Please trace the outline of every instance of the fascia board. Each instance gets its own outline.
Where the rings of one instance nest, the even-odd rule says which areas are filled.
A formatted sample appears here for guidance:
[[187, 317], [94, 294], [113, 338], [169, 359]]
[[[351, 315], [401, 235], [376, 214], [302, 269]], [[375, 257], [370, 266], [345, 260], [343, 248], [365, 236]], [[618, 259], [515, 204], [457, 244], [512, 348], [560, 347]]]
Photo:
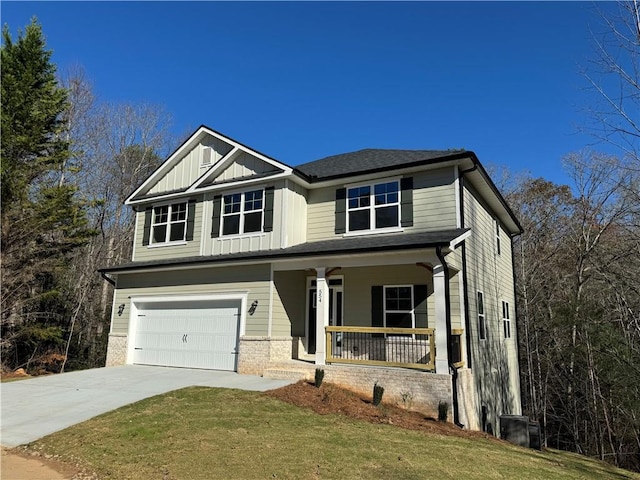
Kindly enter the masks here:
[[203, 125], [201, 126], [179, 147], [125, 200], [125, 205], [132, 205], [140, 202], [134, 201], [135, 197], [152, 183], [174, 166], [174, 161], [180, 158], [185, 151], [194, 147], [202, 139], [203, 133], [214, 137], [267, 163], [282, 170], [286, 173], [291, 174], [293, 170], [290, 166], [270, 158], [267, 156], [215, 131]]
[[190, 186], [187, 190], [188, 192], [192, 192], [197, 189], [200, 185], [212, 177], [216, 174], [220, 174], [234, 161], [237, 156], [241, 151], [238, 147], [233, 147], [232, 150], [219, 161], [214, 165], [213, 165]]
[[157, 180], [175, 165], [175, 161], [179, 159], [185, 151], [191, 149], [200, 141], [202, 134], [207, 131], [206, 127], [202, 126], [193, 134], [168, 157], [139, 187], [124, 201], [125, 205], [131, 205], [135, 203], [135, 197], [147, 188], [151, 184]]

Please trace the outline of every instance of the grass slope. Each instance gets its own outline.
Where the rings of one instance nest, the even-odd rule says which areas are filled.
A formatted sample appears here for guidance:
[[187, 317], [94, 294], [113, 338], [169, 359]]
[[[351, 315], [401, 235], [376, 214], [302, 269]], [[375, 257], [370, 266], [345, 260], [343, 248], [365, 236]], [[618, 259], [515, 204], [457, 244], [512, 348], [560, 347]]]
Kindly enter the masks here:
[[576, 455], [554, 451], [538, 452], [520, 448], [491, 439], [474, 439], [428, 434], [387, 425], [373, 424], [354, 420], [342, 415], [319, 415], [258, 393], [234, 390], [193, 387], [148, 399], [106, 414], [35, 442], [32, 447], [81, 465], [99, 474], [100, 478], [129, 479], [301, 479], [334, 478], [343, 480], [367, 478], [402, 479], [430, 478], [447, 479], [601, 479], [605, 478], [622, 479], [639, 478], [631, 473]]

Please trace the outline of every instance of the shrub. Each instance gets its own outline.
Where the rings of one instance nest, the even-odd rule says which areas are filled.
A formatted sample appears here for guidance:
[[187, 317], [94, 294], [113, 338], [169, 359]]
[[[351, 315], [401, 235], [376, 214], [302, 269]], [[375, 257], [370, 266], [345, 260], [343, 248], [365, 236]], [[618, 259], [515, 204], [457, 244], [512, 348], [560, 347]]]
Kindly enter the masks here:
[[449, 404], [446, 402], [440, 402], [438, 406], [438, 421], [445, 422], [447, 421], [449, 408]]
[[324, 370], [319, 368], [315, 368], [315, 387], [319, 388], [322, 384], [324, 376]]
[[374, 406], [378, 406], [381, 403], [384, 391], [384, 388], [381, 386], [376, 382], [374, 385], [373, 390], [373, 400], [372, 402]]

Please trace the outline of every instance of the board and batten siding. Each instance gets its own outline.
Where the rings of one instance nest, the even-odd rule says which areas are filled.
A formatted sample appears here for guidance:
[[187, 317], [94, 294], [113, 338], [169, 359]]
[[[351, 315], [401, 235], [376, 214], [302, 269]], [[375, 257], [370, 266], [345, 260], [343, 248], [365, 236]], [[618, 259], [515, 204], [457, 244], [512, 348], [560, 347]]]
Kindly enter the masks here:
[[[136, 213], [136, 232], [133, 256], [134, 261], [167, 260], [183, 257], [200, 256], [200, 247], [202, 231], [202, 217], [204, 206], [203, 201], [196, 201], [195, 206], [194, 229], [193, 239], [182, 244], [152, 245], [143, 245], [144, 228], [145, 220], [145, 212], [144, 208], [140, 211]], [[188, 201], [188, 198], [174, 200], [176, 203]]]
[[242, 152], [237, 156], [229, 166], [225, 169], [214, 179], [213, 183], [240, 179], [268, 172], [272, 172], [277, 170], [276, 168], [262, 160], [255, 157], [245, 152]]
[[[284, 222], [285, 237], [283, 239], [283, 247], [287, 247], [300, 244], [307, 241], [307, 217], [308, 213], [307, 204], [307, 190], [301, 186], [291, 181], [286, 181], [284, 191], [286, 205], [283, 212], [274, 212], [274, 227], [280, 222]], [[280, 216], [282, 220], [275, 218]]]
[[[411, 233], [423, 231], [430, 231], [456, 228], [456, 205], [455, 174], [453, 167], [447, 167], [419, 172], [407, 175], [413, 177], [413, 226], [404, 228], [404, 232]], [[340, 236], [335, 234], [335, 194], [337, 187], [309, 190], [307, 212], [307, 240], [311, 242], [330, 239]], [[387, 177], [381, 177], [370, 182], [377, 183], [385, 181]]]
[[[203, 295], [247, 292], [247, 309], [255, 299], [259, 303], [253, 316], [246, 314], [245, 330], [240, 335], [253, 336], [266, 336], [268, 330], [270, 277], [270, 269], [268, 265], [225, 267], [124, 274], [118, 274], [114, 303], [115, 307], [112, 320], [112, 334], [128, 334], [129, 318], [132, 298], [143, 296], [155, 296], [164, 301], [171, 301], [171, 297], [178, 297], [182, 295]], [[118, 316], [116, 307], [122, 304], [126, 305], [122, 314]]]
[[[464, 197], [465, 226], [471, 228], [471, 235], [465, 240], [466, 248], [469, 307], [474, 375], [480, 401], [485, 403], [489, 408], [490, 420], [497, 429], [497, 416], [501, 414], [520, 414], [520, 388], [518, 368], [516, 318], [510, 237], [501, 229], [501, 254], [497, 254], [495, 222], [494, 218], [477, 199], [473, 191], [465, 186]], [[477, 298], [477, 291], [483, 292], [485, 322], [487, 331], [485, 340], [479, 340]], [[504, 339], [501, 304], [503, 300], [509, 303], [511, 322], [511, 338]], [[504, 394], [504, 384], [508, 384], [512, 398], [507, 398]]]
[[[155, 194], [164, 193], [186, 188], [191, 185], [203, 174], [231, 150], [231, 146], [223, 142], [211, 139], [205, 144], [200, 144], [188, 152], [147, 192], [150, 194]], [[211, 148], [210, 166], [202, 167], [203, 149], [206, 147]]]
[[[202, 255], [222, 255], [232, 253], [262, 251], [280, 248], [282, 244], [282, 217], [284, 180], [277, 181], [258, 185], [253, 185], [248, 189], [235, 188], [227, 190], [219, 190], [215, 192], [208, 192], [205, 196], [203, 212], [201, 216], [201, 223], [203, 228], [202, 240], [203, 244]], [[257, 232], [240, 235], [225, 236], [221, 235], [215, 238], [211, 238], [214, 195], [230, 194], [250, 190], [262, 189], [268, 186], [274, 186], [273, 221], [273, 230], [269, 232]]]

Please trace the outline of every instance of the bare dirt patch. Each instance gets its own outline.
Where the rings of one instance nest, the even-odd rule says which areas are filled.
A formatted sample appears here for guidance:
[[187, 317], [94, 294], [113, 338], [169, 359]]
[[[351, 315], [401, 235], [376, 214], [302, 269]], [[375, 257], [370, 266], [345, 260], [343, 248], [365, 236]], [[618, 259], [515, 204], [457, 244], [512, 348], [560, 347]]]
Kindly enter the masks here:
[[372, 423], [393, 425], [402, 428], [442, 435], [451, 435], [466, 438], [494, 438], [486, 433], [464, 430], [451, 423], [437, 421], [418, 412], [385, 403], [375, 407], [370, 400], [356, 393], [329, 383], [323, 383], [318, 389], [311, 383], [303, 380], [297, 383], [266, 392], [265, 394], [291, 404], [310, 409], [321, 415], [332, 414], [338, 414], [347, 416]]
[[80, 470], [69, 465], [58, 461], [54, 459], [34, 454], [30, 454], [20, 449], [3, 449], [1, 455], [0, 478], [8, 480], [32, 480], [36, 479], [59, 480], [66, 480], [79, 479]]

